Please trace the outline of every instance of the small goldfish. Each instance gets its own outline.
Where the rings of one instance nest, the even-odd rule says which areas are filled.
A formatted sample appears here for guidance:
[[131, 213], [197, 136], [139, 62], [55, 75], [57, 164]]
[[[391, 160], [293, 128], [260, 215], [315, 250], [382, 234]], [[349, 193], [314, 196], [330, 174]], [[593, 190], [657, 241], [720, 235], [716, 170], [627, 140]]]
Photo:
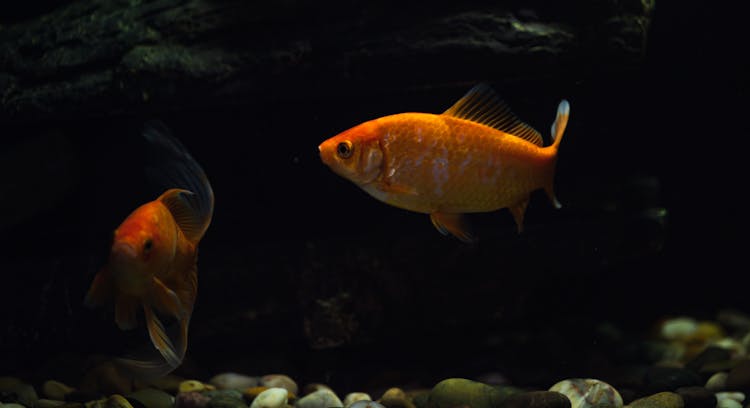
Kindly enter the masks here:
[[[113, 299], [115, 306], [115, 320], [120, 329], [127, 330], [136, 327], [137, 308], [142, 308], [151, 341], [164, 359], [157, 357], [153, 360], [118, 359], [128, 367], [144, 377], [154, 377], [166, 374], [181, 364], [187, 348], [188, 327], [197, 293], [197, 263], [198, 245], [212, 219], [214, 200], [212, 188], [203, 170], [182, 145], [160, 123], [152, 122], [145, 127], [144, 136], [163, 156], [160, 165], [163, 176], [171, 180], [174, 186], [190, 188], [169, 188], [155, 200], [142, 205], [133, 211], [115, 230], [108, 261], [95, 277], [86, 297], [85, 303], [90, 306], [99, 305]], [[174, 317], [180, 326], [176, 344], [172, 342], [156, 312]]]
[[489, 212], [508, 207], [513, 216], [520, 234], [522, 230], [524, 214], [532, 191], [543, 188], [557, 209], [560, 205], [552, 189], [558, 148], [569, 117], [569, 103], [561, 100], [551, 131], [553, 143], [545, 148], [540, 133], [518, 119], [487, 85], [480, 83], [442, 114], [404, 113], [387, 116], [365, 122], [324, 141], [319, 147], [321, 160], [336, 173], [356, 184], [376, 199], [403, 209], [429, 214], [433, 225], [444, 235], [452, 234], [464, 242], [473, 242], [475, 238], [464, 219], [464, 213]]

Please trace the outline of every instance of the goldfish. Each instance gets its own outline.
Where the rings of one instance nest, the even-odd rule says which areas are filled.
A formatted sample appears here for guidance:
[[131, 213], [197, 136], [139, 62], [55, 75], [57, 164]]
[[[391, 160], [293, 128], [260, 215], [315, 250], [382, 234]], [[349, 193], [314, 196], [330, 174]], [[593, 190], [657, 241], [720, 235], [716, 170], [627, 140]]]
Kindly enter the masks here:
[[[138, 207], [115, 229], [107, 262], [96, 275], [86, 295], [85, 303], [91, 307], [114, 301], [115, 322], [122, 331], [137, 327], [137, 309], [142, 309], [151, 343], [159, 353], [154, 359], [142, 360], [123, 358], [117, 360], [132, 371], [145, 377], [157, 377], [168, 373], [180, 365], [186, 352], [188, 329], [197, 293], [197, 268], [198, 246], [212, 219], [214, 206], [213, 190], [203, 170], [179, 141], [159, 122], [151, 122], [146, 125], [143, 135], [153, 148], [161, 154], [158, 170], [165, 180], [174, 184], [157, 198]], [[158, 314], [168, 315], [177, 321], [180, 330], [173, 342]]]
[[342, 132], [324, 141], [318, 148], [322, 162], [337, 174], [351, 181], [373, 197], [392, 206], [415, 212], [429, 214], [434, 227], [444, 235], [452, 235], [465, 242], [475, 242], [476, 238], [465, 219], [467, 213], [489, 212], [508, 208], [514, 218], [518, 232], [522, 233], [524, 216], [532, 191], [543, 189], [557, 209], [562, 206], [554, 194], [553, 185], [558, 149], [569, 118], [570, 106], [566, 100], [560, 101], [551, 130], [552, 143], [544, 147], [541, 134], [517, 118], [488, 85], [480, 83], [471, 89], [451, 107], [441, 114], [404, 112], [367, 121]]

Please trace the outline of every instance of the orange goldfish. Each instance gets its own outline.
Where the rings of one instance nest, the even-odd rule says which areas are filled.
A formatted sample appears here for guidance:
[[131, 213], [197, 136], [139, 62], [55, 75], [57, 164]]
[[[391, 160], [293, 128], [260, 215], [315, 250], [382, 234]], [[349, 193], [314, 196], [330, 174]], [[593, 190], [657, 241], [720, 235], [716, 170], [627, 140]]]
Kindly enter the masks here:
[[[133, 329], [136, 325], [136, 315], [139, 307], [143, 310], [151, 341], [164, 359], [157, 357], [153, 360], [118, 359], [134, 372], [149, 377], [164, 375], [180, 365], [186, 352], [188, 328], [197, 292], [197, 262], [198, 244], [208, 228], [213, 214], [214, 198], [212, 188], [202, 169], [182, 145], [157, 123], [150, 123], [144, 132], [144, 137], [164, 154], [160, 164], [163, 175], [170, 179], [174, 186], [190, 188], [169, 188], [155, 200], [142, 205], [132, 212], [115, 231], [108, 261], [96, 276], [86, 296], [86, 304], [92, 306], [114, 299], [116, 324], [123, 330]], [[156, 312], [174, 317], [179, 325], [179, 333], [174, 344]]]
[[553, 181], [558, 148], [569, 117], [569, 103], [564, 100], [560, 102], [551, 130], [553, 143], [545, 148], [540, 133], [518, 119], [487, 85], [481, 84], [476, 86], [451, 107], [441, 114], [405, 113], [386, 116], [365, 122], [324, 141], [319, 147], [321, 160], [336, 173], [356, 184], [376, 199], [397, 207], [430, 215], [433, 225], [444, 235], [451, 234], [465, 242], [473, 242], [475, 238], [465, 222], [463, 214], [493, 211], [508, 207], [521, 233], [524, 215], [532, 191], [543, 188], [557, 209], [560, 205], [553, 192]]

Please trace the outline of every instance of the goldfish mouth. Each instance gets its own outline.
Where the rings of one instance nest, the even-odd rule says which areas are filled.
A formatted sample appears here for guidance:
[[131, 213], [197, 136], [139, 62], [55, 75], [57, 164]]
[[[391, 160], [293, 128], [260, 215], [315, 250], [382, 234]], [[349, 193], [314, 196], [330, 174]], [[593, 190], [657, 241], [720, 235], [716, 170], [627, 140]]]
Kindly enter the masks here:
[[128, 259], [132, 259], [137, 258], [138, 254], [136, 250], [133, 246], [128, 243], [118, 242], [112, 245], [111, 254], [113, 258], [123, 260]]

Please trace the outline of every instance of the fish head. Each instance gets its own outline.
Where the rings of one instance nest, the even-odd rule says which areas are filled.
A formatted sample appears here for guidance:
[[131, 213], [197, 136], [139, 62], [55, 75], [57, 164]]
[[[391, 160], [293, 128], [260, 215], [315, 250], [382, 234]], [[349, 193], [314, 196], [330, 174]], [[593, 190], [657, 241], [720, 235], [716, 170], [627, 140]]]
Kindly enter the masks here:
[[115, 282], [121, 293], [136, 296], [144, 295], [151, 287], [154, 277], [160, 275], [167, 270], [170, 260], [174, 255], [174, 245], [170, 245], [168, 237], [162, 230], [159, 215], [139, 209], [130, 216], [115, 230], [107, 267], [112, 272]]
[[321, 160], [337, 174], [361, 186], [372, 182], [381, 174], [383, 167], [383, 153], [380, 142], [381, 128], [375, 121], [369, 121], [354, 127], [326, 140], [318, 146]]

